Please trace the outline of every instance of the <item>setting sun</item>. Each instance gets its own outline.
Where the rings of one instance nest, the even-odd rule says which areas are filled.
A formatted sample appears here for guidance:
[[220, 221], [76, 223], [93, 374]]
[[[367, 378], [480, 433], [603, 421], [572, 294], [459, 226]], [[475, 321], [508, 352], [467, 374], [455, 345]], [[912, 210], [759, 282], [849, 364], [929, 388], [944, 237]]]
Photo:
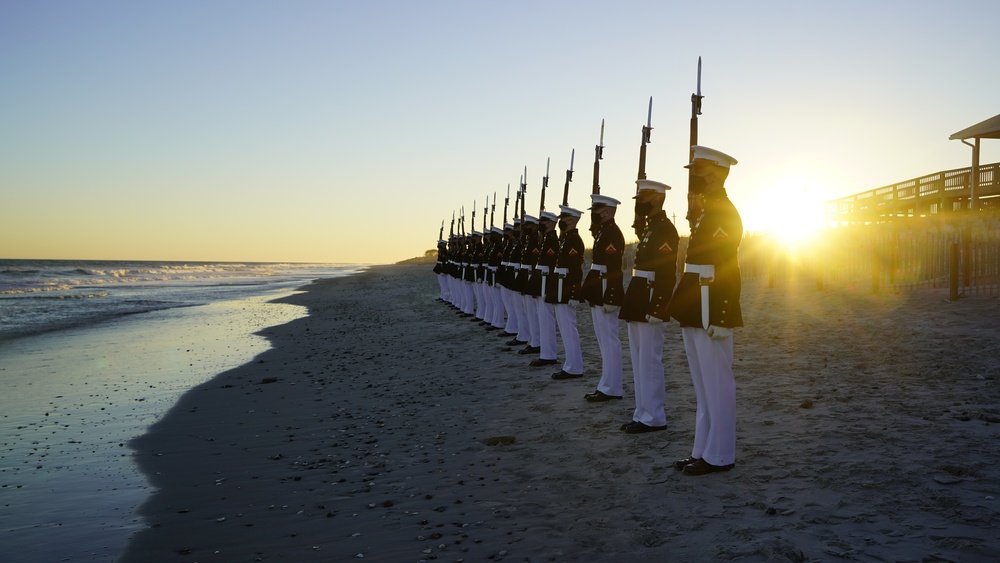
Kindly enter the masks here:
[[791, 247], [796, 247], [807, 241], [820, 229], [824, 226], [824, 203], [828, 198], [827, 191], [812, 182], [798, 179], [793, 179], [782, 182], [767, 189], [755, 200], [743, 214], [745, 226], [748, 231], [767, 232], [773, 235], [785, 245]]

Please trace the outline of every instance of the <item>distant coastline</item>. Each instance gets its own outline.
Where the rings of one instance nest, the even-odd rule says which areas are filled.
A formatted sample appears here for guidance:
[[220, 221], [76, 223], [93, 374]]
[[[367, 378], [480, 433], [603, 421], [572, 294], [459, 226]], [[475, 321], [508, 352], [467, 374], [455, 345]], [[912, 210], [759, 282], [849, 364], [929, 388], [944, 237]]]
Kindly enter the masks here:
[[436, 250], [430, 250], [423, 256], [415, 257], [396, 262], [395, 265], [428, 265], [436, 263]]

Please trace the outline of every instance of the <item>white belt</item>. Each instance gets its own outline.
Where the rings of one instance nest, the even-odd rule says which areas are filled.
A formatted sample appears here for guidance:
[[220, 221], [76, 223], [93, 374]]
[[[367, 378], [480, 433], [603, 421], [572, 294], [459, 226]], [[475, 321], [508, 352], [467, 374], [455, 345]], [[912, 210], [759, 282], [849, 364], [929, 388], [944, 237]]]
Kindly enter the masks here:
[[569, 271], [568, 268], [556, 268], [554, 272], [558, 275], [567, 276]]
[[597, 271], [601, 273], [602, 274], [606, 274], [607, 272], [607, 266], [605, 265], [601, 265], [596, 264], [592, 265], [591, 270]]
[[700, 277], [707, 278], [714, 278], [714, 265], [704, 265], [684, 264], [684, 271], [686, 272], [699, 274]]
[[531, 269], [531, 265], [529, 264], [519, 264], [520, 269], [530, 270]]
[[651, 271], [641, 270], [635, 269], [633, 275], [635, 277], [639, 277], [644, 278], [648, 281], [651, 282], [655, 281], [655, 272]]
[[498, 268], [495, 266], [488, 266], [488, 269], [495, 272]]
[[510, 262], [505, 261], [500, 263], [502, 264], [501, 265], [505, 267], [509, 267], [510, 266]]
[[539, 265], [535, 267], [537, 268], [536, 269], [540, 271], [544, 274], [548, 274], [549, 272], [549, 266], [545, 265]]

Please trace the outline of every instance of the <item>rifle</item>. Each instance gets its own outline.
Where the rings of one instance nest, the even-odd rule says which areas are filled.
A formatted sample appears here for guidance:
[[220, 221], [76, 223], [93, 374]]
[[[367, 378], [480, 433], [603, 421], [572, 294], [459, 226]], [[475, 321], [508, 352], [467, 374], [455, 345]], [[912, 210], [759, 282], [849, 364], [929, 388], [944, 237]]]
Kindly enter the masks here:
[[455, 234], [454, 230], [455, 224], [455, 212], [453, 209], [453, 214], [449, 231], [449, 241]]
[[[593, 172], [592, 194], [596, 195], [600, 194], [600, 186], [599, 182], [600, 174], [600, 162], [603, 157], [603, 148], [604, 127], [605, 123], [603, 118], [602, 120], [599, 144], [595, 148], [595, 158]], [[596, 236], [597, 231], [599, 231], [599, 226], [595, 221], [595, 216], [592, 211], [590, 230], [592, 235]]]
[[493, 202], [490, 209], [490, 224], [491, 228], [495, 226], [495, 222], [494, 218], [496, 203], [496, 190], [494, 193]]
[[524, 168], [524, 173], [521, 178], [521, 183], [520, 187], [522, 196], [521, 197], [521, 216], [520, 214], [521, 222], [520, 240], [523, 245], [524, 240], [525, 226], [526, 189], [527, 187], [527, 180], [526, 165]]
[[509, 203], [509, 197], [510, 185], [508, 182], [507, 193], [505, 200], [503, 220], [505, 228], [508, 221], [508, 214], [507, 214]]
[[[702, 61], [700, 55], [698, 59], [697, 76], [697, 91], [691, 95], [691, 109], [689, 147], [692, 147], [698, 144], [698, 116], [702, 114], [701, 106], [703, 97], [701, 89]], [[689, 223], [689, 229], [693, 230], [694, 224], [698, 218], [695, 215], [697, 207], [695, 200], [696, 195], [692, 193], [692, 175], [693, 171], [689, 169], [688, 188], [688, 210], [685, 218]], [[693, 148], [689, 148], [689, 163], [693, 157]]]
[[441, 226], [439, 232], [439, 241], [443, 240], [443, 234], [444, 224], [444, 220], [442, 220]]
[[485, 239], [486, 231], [486, 214], [489, 208], [489, 196], [487, 196], [486, 201], [486, 207], [484, 207], [483, 220], [483, 233]]
[[566, 178], [564, 188], [562, 203], [563, 206], [568, 206], [568, 199], [570, 184], [572, 180], [573, 168], [575, 157], [575, 149], [572, 149], [571, 156], [571, 161], [569, 169], [566, 172]]
[[[650, 141], [652, 127], [651, 125], [652, 98], [650, 96], [647, 119], [647, 123], [642, 129], [642, 137], [639, 155], [639, 160], [637, 180], [641, 180], [646, 179], [646, 146]], [[642, 237], [645, 226], [646, 217], [636, 214], [634, 216], [633, 229], [638, 237]]]
[[460, 207], [459, 222], [459, 236], [465, 237], [464, 222], [464, 205]]
[[549, 176], [550, 158], [547, 158], [546, 173], [543, 179], [541, 194], [540, 206], [539, 217], [545, 210], [545, 193], [549, 180]]
[[470, 225], [473, 232], [475, 229], [476, 224], [475, 222], [476, 208], [475, 199], [472, 208], [472, 213]]

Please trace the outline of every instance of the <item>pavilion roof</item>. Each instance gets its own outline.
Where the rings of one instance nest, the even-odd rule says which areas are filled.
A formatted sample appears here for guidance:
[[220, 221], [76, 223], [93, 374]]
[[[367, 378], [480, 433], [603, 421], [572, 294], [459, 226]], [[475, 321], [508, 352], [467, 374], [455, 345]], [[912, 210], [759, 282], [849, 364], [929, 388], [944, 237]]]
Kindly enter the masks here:
[[1000, 138], [1000, 114], [952, 134], [949, 138], [951, 140], [957, 140], [973, 138]]

